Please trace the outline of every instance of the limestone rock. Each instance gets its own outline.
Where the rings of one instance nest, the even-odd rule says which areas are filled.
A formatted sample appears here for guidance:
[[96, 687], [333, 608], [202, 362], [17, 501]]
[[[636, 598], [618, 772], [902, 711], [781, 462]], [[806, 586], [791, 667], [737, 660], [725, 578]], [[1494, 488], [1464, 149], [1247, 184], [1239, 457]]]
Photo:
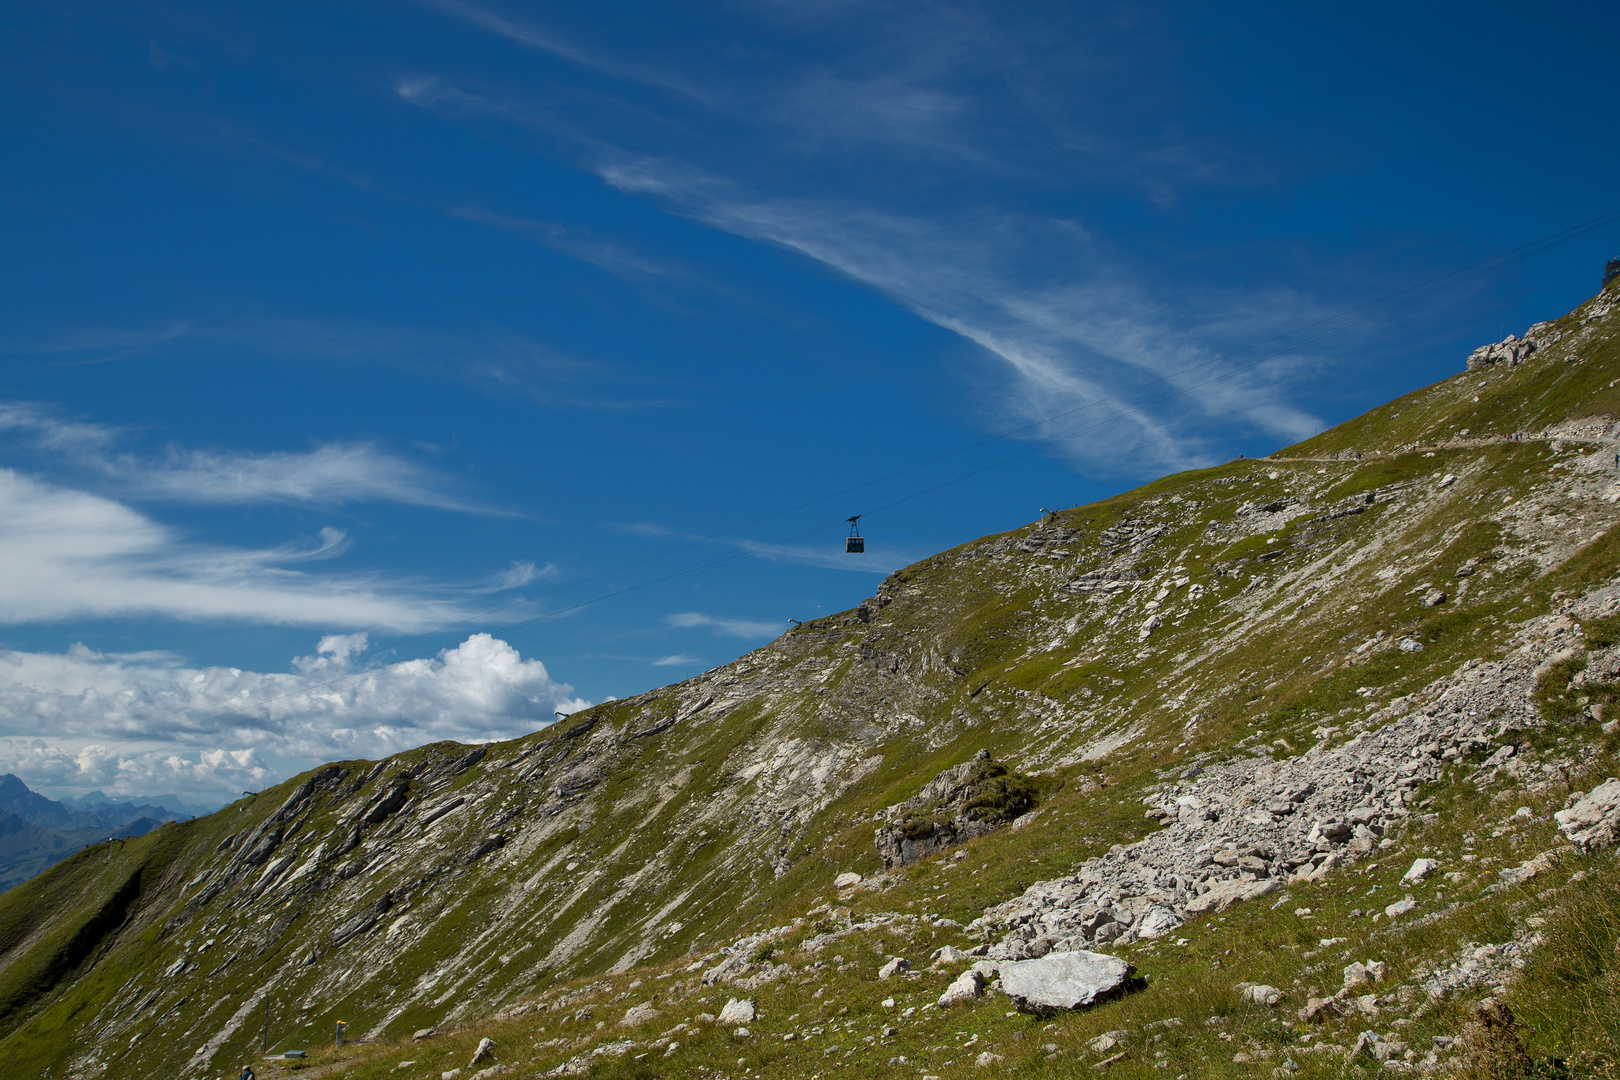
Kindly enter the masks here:
[[636, 1027], [648, 1022], [660, 1015], [659, 1011], [646, 1002], [629, 1008], [620, 1021], [620, 1025], [626, 1027]]
[[1081, 950], [1066, 952], [1055, 952], [1039, 959], [1004, 963], [1000, 969], [1001, 989], [1021, 1011], [1040, 1012], [1082, 1008], [1125, 988], [1135, 971], [1132, 965], [1117, 957]]
[[1343, 986], [1346, 991], [1353, 990], [1365, 985], [1379, 982], [1387, 971], [1387, 965], [1381, 961], [1369, 961], [1365, 963], [1355, 962], [1343, 968]]
[[1417, 858], [1402, 878], [1402, 882], [1410, 884], [1423, 881], [1430, 877], [1438, 870], [1440, 865], [1438, 861], [1431, 858]]
[[844, 872], [839, 874], [834, 878], [833, 885], [834, 889], [842, 889], [854, 886], [862, 882], [863, 878], [861, 874], [853, 872]]
[[1511, 366], [1521, 363], [1528, 358], [1536, 351], [1537, 342], [1528, 337], [1522, 338], [1511, 334], [1501, 342], [1479, 347], [1467, 358], [1466, 369], [1470, 371], [1477, 370], [1496, 364], [1501, 363]]
[[731, 998], [722, 1009], [718, 1017], [717, 1022], [722, 1025], [745, 1024], [753, 1022], [756, 1018], [756, 1010], [754, 1002], [750, 999], [739, 999]]
[[415, 1031], [412, 1036], [413, 1041], [419, 1041], [431, 1038], [438, 1033], [436, 1028], [429, 1027]]
[[1304, 1007], [1299, 1010], [1297, 1015], [1301, 1021], [1310, 1022], [1324, 1018], [1339, 1016], [1343, 1014], [1343, 1007], [1338, 1000], [1332, 998], [1310, 997]]
[[969, 969], [956, 978], [938, 1000], [938, 1007], [945, 1008], [977, 999], [983, 994], [984, 978], [976, 969]]
[[1575, 794], [1567, 807], [1554, 814], [1554, 818], [1565, 837], [1578, 848], [1588, 851], [1620, 842], [1620, 779], [1611, 778], [1585, 795]]
[[1386, 906], [1384, 910], [1385, 917], [1393, 919], [1408, 913], [1417, 907], [1419, 902], [1409, 895], [1401, 900]]
[[1376, 1060], [1375, 1047], [1378, 1041], [1378, 1036], [1373, 1031], [1362, 1031], [1351, 1049], [1345, 1055], [1345, 1062], [1353, 1062], [1361, 1059]]
[[1236, 988], [1240, 991], [1245, 1001], [1269, 1007], [1277, 1005], [1283, 1000], [1284, 994], [1280, 989], [1266, 984], [1245, 983], [1238, 983]]
[[479, 1041], [468, 1067], [474, 1067], [492, 1059], [494, 1055], [494, 1050], [497, 1044], [493, 1039], [485, 1037]]
[[879, 969], [878, 976], [881, 980], [886, 980], [898, 974], [903, 974], [911, 970], [911, 966], [908, 960], [898, 957], [892, 957]]
[[986, 1051], [980, 1053], [975, 1060], [976, 1067], [983, 1068], [987, 1068], [995, 1065], [1003, 1060], [1002, 1056]]
[[1136, 934], [1139, 939], [1156, 939], [1176, 930], [1184, 924], [1184, 920], [1171, 909], [1161, 905], [1154, 905], [1149, 907], [1137, 923]]
[[1215, 885], [1207, 892], [1188, 903], [1187, 910], [1190, 914], [1220, 913], [1237, 903], [1268, 895], [1280, 889], [1280, 883], [1273, 879], [1261, 879], [1252, 881], [1233, 880]]
[[1115, 1030], [1104, 1033], [1088, 1042], [1087, 1047], [1091, 1052], [1099, 1054], [1106, 1054], [1123, 1044], [1128, 1034], [1125, 1030]]

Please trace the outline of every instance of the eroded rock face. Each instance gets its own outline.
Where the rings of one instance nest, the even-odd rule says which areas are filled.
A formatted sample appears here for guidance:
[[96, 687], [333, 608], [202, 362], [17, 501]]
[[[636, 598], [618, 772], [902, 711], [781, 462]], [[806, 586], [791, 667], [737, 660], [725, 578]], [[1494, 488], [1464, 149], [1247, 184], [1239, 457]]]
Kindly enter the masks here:
[[1035, 806], [1035, 789], [1028, 779], [992, 759], [988, 751], [981, 750], [971, 760], [940, 773], [915, 796], [891, 810], [889, 821], [877, 830], [876, 844], [886, 870], [915, 863], [935, 852], [1001, 828]]
[[1510, 334], [1503, 341], [1479, 347], [1469, 357], [1466, 364], [1466, 370], [1474, 371], [1497, 364], [1516, 365], [1525, 361], [1541, 347], [1551, 343], [1546, 337], [1556, 341], [1556, 334], [1549, 334], [1550, 324], [1542, 323], [1531, 328], [1523, 338]]
[[[1292, 757], [1274, 761], [1267, 755], [1189, 768], [1143, 796], [1151, 818], [1163, 825], [1143, 839], [1087, 860], [1069, 876], [1034, 883], [1020, 896], [990, 907], [968, 927], [1001, 939], [988, 949], [993, 959], [1024, 960], [1047, 952], [1122, 946], [1172, 933], [1186, 921], [1279, 893], [1286, 884], [1319, 880], [1360, 859], [1373, 857], [1388, 831], [1414, 815], [1420, 786], [1438, 781], [1447, 763], [1466, 764], [1481, 781], [1531, 776], [1525, 756], [1495, 742], [1503, 729], [1541, 726], [1535, 694], [1547, 666], [1568, 655], [1573, 620], [1620, 612], [1620, 588], [1610, 586], [1592, 595], [1579, 612], [1527, 620], [1501, 659], [1469, 661], [1415, 693], [1393, 699], [1358, 722], [1356, 736], [1340, 742], [1335, 728], [1318, 728], [1319, 743]], [[1611, 779], [1555, 815], [1570, 842], [1583, 846], [1620, 843], [1620, 779]], [[1604, 679], [1620, 676], [1620, 650], [1590, 652], [1590, 668]], [[1527, 881], [1550, 865], [1539, 857], [1502, 873], [1504, 880]], [[1415, 880], [1438, 871], [1438, 860], [1424, 858], [1414, 863]], [[1419, 906], [1402, 898], [1387, 915], [1398, 918]]]
[[1050, 953], [1042, 958], [1003, 964], [1000, 968], [1001, 989], [1021, 1011], [1037, 1013], [1084, 1008], [1125, 989], [1135, 971], [1132, 965], [1117, 957], [1081, 950], [1069, 952]]
[[1554, 816], [1560, 830], [1577, 847], [1586, 851], [1620, 842], [1620, 779], [1610, 778], [1584, 796], [1577, 794], [1566, 808], [1557, 812]]

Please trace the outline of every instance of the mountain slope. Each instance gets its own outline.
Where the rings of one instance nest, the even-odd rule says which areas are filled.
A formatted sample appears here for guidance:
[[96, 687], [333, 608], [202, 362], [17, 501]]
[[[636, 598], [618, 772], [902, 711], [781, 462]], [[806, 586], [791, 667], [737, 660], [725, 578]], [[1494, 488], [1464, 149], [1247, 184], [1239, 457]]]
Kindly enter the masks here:
[[[1620, 409], [1619, 291], [1614, 285], [1573, 313], [1495, 351], [1502, 359], [1409, 395], [1275, 456], [1188, 473], [928, 558], [887, 578], [872, 599], [687, 682], [591, 709], [550, 730], [491, 747], [429, 746], [380, 762], [338, 762], [205, 817], [83, 852], [0, 898], [0, 1068], [87, 1076], [212, 1075], [252, 1049], [268, 1002], [279, 1041], [321, 1042], [340, 1018], [357, 1034], [382, 1040], [486, 1017], [537, 993], [601, 1001], [648, 974], [692, 994], [703, 984], [673, 975], [698, 960], [792, 1009], [813, 1008], [798, 981], [823, 968], [772, 964], [766, 927], [820, 926], [877, 948], [890, 931], [912, 942], [969, 923], [988, 954], [1009, 958], [1101, 939], [1181, 971], [1144, 930], [1146, 918], [1188, 926], [1188, 958], [1205, 948], [1214, 890], [1319, 889], [1377, 853], [1453, 827], [1422, 813], [1453, 799], [1456, 823], [1488, 813], [1487, 778], [1543, 808], [1536, 828], [1587, 771], [1614, 767], [1614, 740], [1586, 721], [1614, 696], [1602, 677], [1620, 562], [1614, 429]], [[884, 876], [873, 826], [937, 775], [985, 750], [1032, 778], [1039, 808], [968, 846], [968, 861], [936, 858]], [[1257, 902], [1229, 914], [1262, 939]], [[833, 876], [849, 870], [868, 880], [833, 894]], [[813, 1070], [809, 1058], [773, 1064], [780, 1075]], [[1510, 746], [1489, 773], [1461, 772]]]

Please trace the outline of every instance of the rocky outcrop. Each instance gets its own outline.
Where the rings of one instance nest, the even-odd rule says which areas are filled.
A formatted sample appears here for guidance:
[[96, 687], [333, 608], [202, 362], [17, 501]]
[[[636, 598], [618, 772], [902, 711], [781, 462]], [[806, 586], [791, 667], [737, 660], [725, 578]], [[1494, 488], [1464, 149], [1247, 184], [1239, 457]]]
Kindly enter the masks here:
[[1516, 365], [1528, 359], [1536, 350], [1538, 346], [1536, 341], [1527, 336], [1523, 338], [1510, 334], [1503, 341], [1479, 347], [1467, 358], [1466, 369], [1472, 371], [1498, 364]]
[[877, 830], [876, 845], [886, 869], [915, 863], [938, 851], [990, 833], [1006, 825], [1035, 807], [1035, 784], [992, 759], [988, 751], [981, 749], [971, 760], [940, 773], [916, 795], [888, 811], [888, 821]]
[[[1516, 755], [1510, 733], [1543, 724], [1536, 698], [1547, 693], [1549, 670], [1589, 654], [1573, 647], [1575, 620], [1620, 614], [1620, 585], [1595, 592], [1578, 612], [1528, 621], [1503, 660], [1467, 662], [1457, 671], [1366, 716], [1353, 736], [1336, 728], [1318, 728], [1319, 742], [1296, 757], [1275, 761], [1259, 757], [1193, 768], [1147, 795], [1148, 816], [1165, 823], [1160, 832], [1084, 863], [1072, 876], [1033, 884], [1022, 896], [990, 908], [971, 927], [1003, 937], [990, 951], [992, 958], [1013, 959], [1163, 936], [1188, 920], [1278, 892], [1288, 880], [1315, 879], [1377, 851], [1389, 831], [1411, 817], [1418, 789], [1441, 778], [1442, 767], [1466, 762], [1477, 782], [1502, 774], [1534, 776]], [[1555, 815], [1570, 842], [1586, 848], [1620, 842], [1620, 780], [1610, 780]], [[1590, 652], [1591, 669], [1601, 671], [1620, 662], [1610, 649]], [[1419, 859], [1408, 874], [1420, 881], [1438, 868], [1433, 860]], [[1411, 898], [1388, 905], [1393, 919], [1417, 909]], [[1536, 870], [1528, 865], [1513, 872], [1513, 880], [1527, 880]]]
[[1511, 366], [1523, 363], [1537, 352], [1558, 343], [1566, 335], [1552, 322], [1541, 322], [1530, 327], [1522, 337], [1510, 334], [1502, 341], [1477, 348], [1469, 355], [1465, 370], [1474, 371], [1500, 364]]
[[1563, 835], [1579, 849], [1588, 850], [1620, 843], [1620, 779], [1610, 778], [1587, 794], [1575, 792], [1569, 798], [1567, 807], [1555, 813], [1554, 817]]

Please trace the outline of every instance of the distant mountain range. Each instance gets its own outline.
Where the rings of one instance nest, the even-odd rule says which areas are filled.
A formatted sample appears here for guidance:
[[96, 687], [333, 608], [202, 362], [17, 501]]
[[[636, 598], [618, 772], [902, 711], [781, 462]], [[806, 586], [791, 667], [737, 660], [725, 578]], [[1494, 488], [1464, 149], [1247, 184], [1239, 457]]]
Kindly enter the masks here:
[[114, 837], [139, 836], [166, 822], [193, 816], [189, 807], [173, 811], [163, 805], [111, 802], [98, 792], [72, 801], [75, 805], [55, 801], [31, 790], [19, 777], [0, 774], [0, 892], [26, 880], [87, 845]]

